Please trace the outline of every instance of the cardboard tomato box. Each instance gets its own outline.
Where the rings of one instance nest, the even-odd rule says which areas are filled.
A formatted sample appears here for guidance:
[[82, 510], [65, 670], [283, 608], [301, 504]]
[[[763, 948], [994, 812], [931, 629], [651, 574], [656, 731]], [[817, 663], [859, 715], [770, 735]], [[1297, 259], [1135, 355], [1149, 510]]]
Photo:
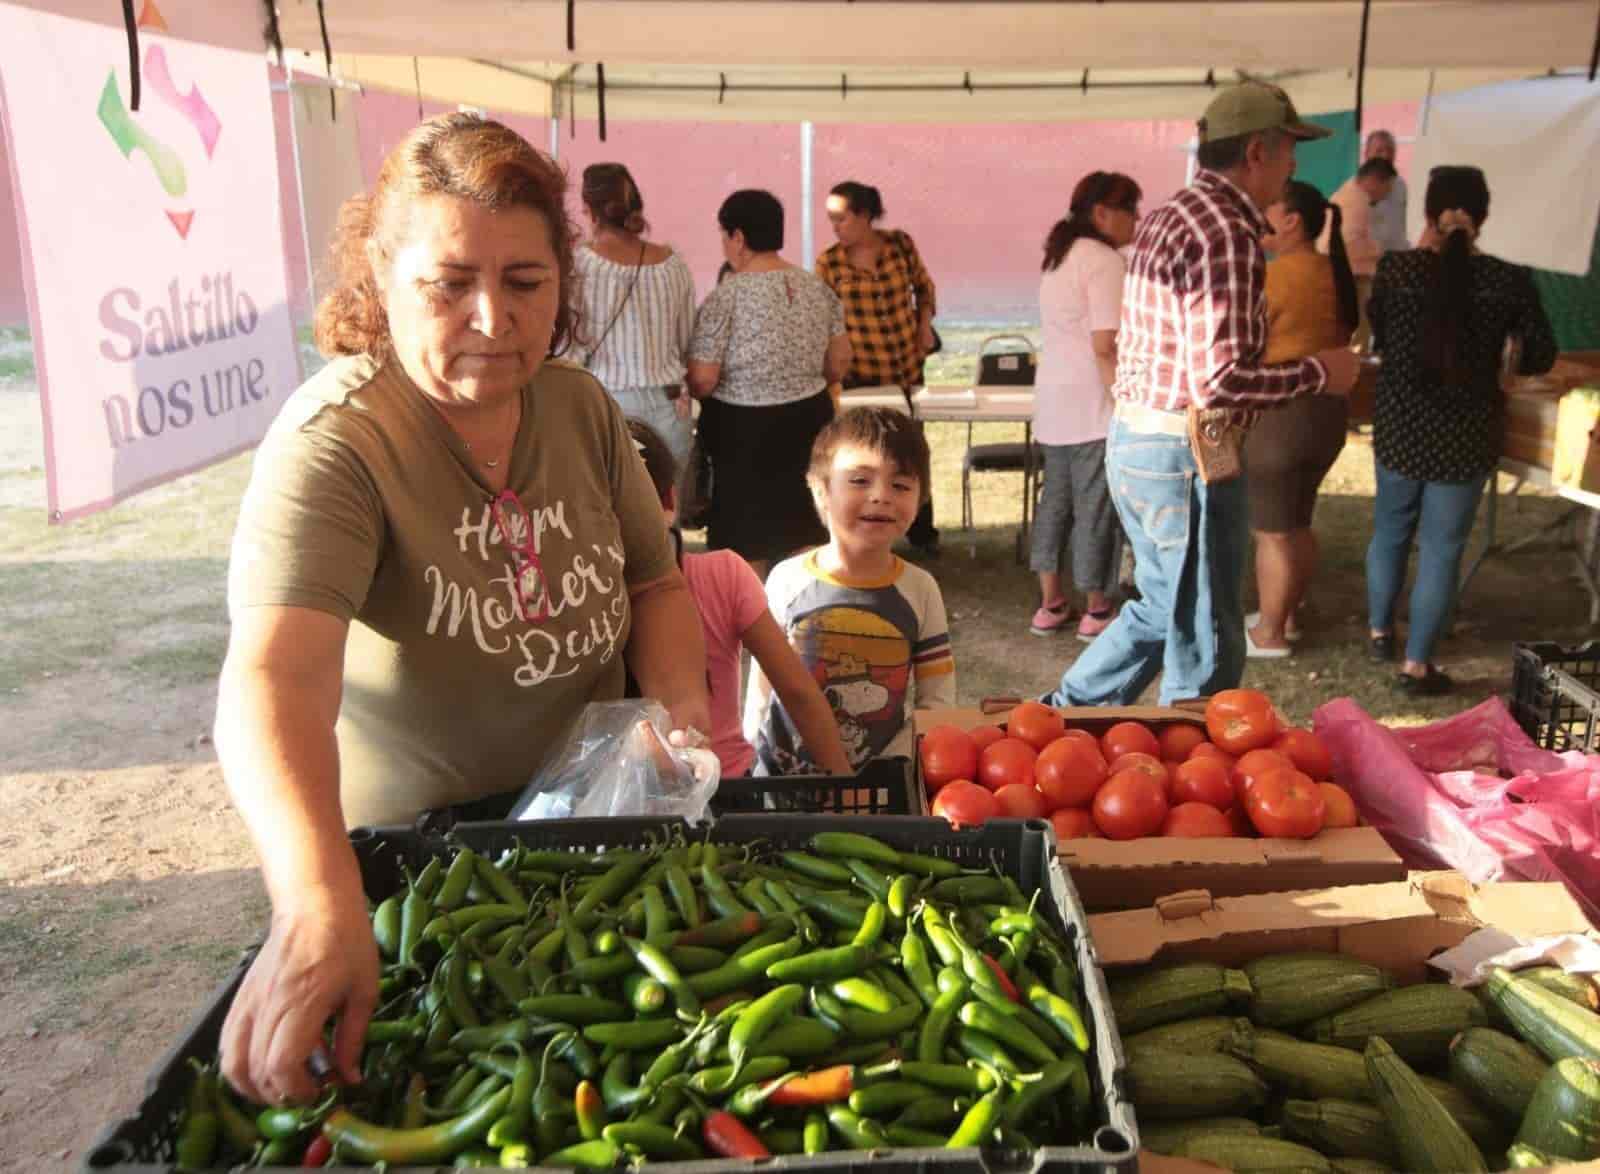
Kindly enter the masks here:
[[[1136, 908], [1181, 890], [1201, 888], [1218, 897], [1348, 885], [1364, 885], [1405, 880], [1406, 866], [1374, 828], [1362, 827], [1326, 830], [1310, 840], [1237, 837], [1209, 839], [1151, 837], [1135, 840], [1076, 839], [1057, 843], [1058, 855], [1067, 868], [1089, 912]], [[1083, 728], [1098, 736], [1120, 721], [1138, 721], [1158, 730], [1176, 722], [1204, 726], [1200, 712], [1181, 708], [1132, 706], [1060, 709], [1069, 727]], [[920, 710], [916, 716], [919, 733], [942, 724], [969, 730], [980, 725], [1004, 725], [1009, 709], [991, 713], [975, 708]]]
[[[1428, 958], [1488, 926], [1522, 939], [1557, 934], [1594, 934], [1586, 918], [1562, 885], [1538, 883], [1472, 884], [1456, 872], [1414, 873], [1404, 882], [1218, 898], [1202, 890], [1172, 894], [1145, 908], [1093, 915], [1088, 919], [1091, 939], [1102, 968], [1108, 970], [1153, 962], [1208, 960], [1235, 967], [1261, 956], [1297, 950], [1318, 950], [1346, 954], [1391, 970], [1403, 982], [1420, 982], [1429, 976]], [[1153, 1174], [1206, 1174], [1219, 1168], [1203, 1163], [1140, 1152], [1140, 1170]], [[1564, 1174], [1600, 1170], [1600, 1162], [1554, 1167]]]

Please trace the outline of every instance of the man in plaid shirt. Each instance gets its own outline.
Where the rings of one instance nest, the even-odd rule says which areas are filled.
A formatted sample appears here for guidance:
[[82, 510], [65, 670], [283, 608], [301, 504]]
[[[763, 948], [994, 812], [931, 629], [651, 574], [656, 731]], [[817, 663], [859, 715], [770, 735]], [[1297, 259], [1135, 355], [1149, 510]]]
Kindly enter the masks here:
[[1190, 186], [1144, 220], [1133, 243], [1117, 340], [1116, 408], [1107, 442], [1106, 467], [1111, 496], [1134, 552], [1139, 593], [1063, 677], [1050, 702], [1060, 705], [1132, 704], [1161, 672], [1161, 704], [1237, 686], [1246, 660], [1241, 585], [1248, 544], [1248, 512], [1243, 477], [1207, 484], [1200, 479], [1188, 438], [1189, 408], [1237, 408], [1243, 416], [1305, 394], [1348, 394], [1360, 362], [1349, 349], [1329, 350], [1295, 362], [1267, 365], [1260, 361], [1266, 344], [1264, 209], [1279, 199], [1294, 170], [1295, 143], [1329, 135], [1327, 130], [1302, 122], [1286, 94], [1275, 86], [1249, 81], [1219, 93], [1198, 123], [1200, 173]]

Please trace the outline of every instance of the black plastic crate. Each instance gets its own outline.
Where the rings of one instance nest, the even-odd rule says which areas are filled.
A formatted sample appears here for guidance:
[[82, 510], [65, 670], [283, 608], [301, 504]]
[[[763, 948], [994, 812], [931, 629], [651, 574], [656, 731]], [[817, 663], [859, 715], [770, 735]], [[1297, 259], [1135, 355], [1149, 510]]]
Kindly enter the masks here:
[[1513, 654], [1511, 712], [1523, 730], [1541, 747], [1558, 751], [1574, 750], [1589, 753], [1600, 753], [1600, 641], [1590, 641], [1574, 648], [1549, 642], [1515, 644]]
[[714, 814], [782, 812], [852, 815], [926, 815], [928, 810], [920, 783], [909, 757], [871, 759], [854, 778], [798, 776], [762, 778], [751, 777], [723, 778], [710, 804]]
[[[883, 1174], [1065, 1174], [1069, 1172], [1135, 1170], [1139, 1138], [1133, 1108], [1125, 1093], [1124, 1055], [1082, 907], [1071, 881], [1055, 856], [1053, 834], [1045, 821], [994, 820], [977, 829], [957, 830], [938, 819], [884, 816], [867, 821], [846, 816], [733, 815], [716, 821], [711, 838], [725, 844], [760, 840], [780, 850], [803, 847], [816, 832], [849, 830], [869, 833], [896, 847], [951, 859], [970, 867], [996, 866], [1006, 871], [1027, 894], [1043, 890], [1039, 906], [1071, 945], [1083, 980], [1085, 1018], [1093, 1040], [1091, 1076], [1102, 1119], [1089, 1146], [1040, 1148], [1029, 1155], [985, 1150], [927, 1150], [835, 1151], [810, 1157], [786, 1156], [752, 1162], [721, 1160], [673, 1163], [675, 1174], [724, 1174], [768, 1168], [786, 1174], [851, 1174], [868, 1164]], [[243, 962], [147, 1078], [144, 1101], [135, 1112], [105, 1129], [86, 1153], [82, 1170], [148, 1174], [172, 1170], [173, 1141], [189, 1084], [188, 1058], [214, 1056], [225, 1013], [244, 974]], [[507, 823], [462, 823], [453, 828], [450, 839], [491, 855], [519, 841], [531, 848], [588, 851], [641, 845], [670, 833], [705, 834], [679, 820], [614, 818]], [[404, 884], [404, 869], [414, 871], [448, 847], [443, 837], [398, 827], [356, 830], [352, 836], [368, 895], [379, 900]]]

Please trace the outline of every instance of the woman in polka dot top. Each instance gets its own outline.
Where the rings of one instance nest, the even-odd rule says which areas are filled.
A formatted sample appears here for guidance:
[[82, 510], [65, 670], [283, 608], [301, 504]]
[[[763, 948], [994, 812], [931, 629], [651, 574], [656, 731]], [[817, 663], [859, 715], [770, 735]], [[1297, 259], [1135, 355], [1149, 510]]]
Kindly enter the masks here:
[[1520, 372], [1531, 375], [1549, 370], [1557, 354], [1552, 331], [1527, 269], [1479, 252], [1474, 244], [1488, 213], [1489, 191], [1482, 171], [1472, 167], [1435, 167], [1424, 199], [1427, 226], [1416, 250], [1384, 254], [1376, 273], [1370, 307], [1375, 349], [1382, 355], [1374, 423], [1376, 482], [1374, 531], [1366, 559], [1371, 650], [1377, 660], [1395, 656], [1394, 616], [1413, 539], [1418, 544], [1418, 572], [1410, 594], [1410, 624], [1398, 686], [1411, 695], [1447, 693], [1453, 682], [1431, 662], [1432, 653], [1454, 604], [1460, 563], [1484, 486], [1501, 453], [1505, 413], [1500, 381], [1501, 359], [1508, 339], [1520, 340]]

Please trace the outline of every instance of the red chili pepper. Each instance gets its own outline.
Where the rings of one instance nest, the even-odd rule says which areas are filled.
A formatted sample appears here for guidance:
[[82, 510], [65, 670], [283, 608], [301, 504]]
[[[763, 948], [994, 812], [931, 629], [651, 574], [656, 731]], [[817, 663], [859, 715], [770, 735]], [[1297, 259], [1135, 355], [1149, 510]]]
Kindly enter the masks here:
[[304, 1153], [300, 1164], [302, 1168], [319, 1168], [325, 1166], [331, 1157], [334, 1143], [324, 1134], [319, 1133], [310, 1141]]
[[785, 1106], [809, 1106], [839, 1103], [847, 1100], [854, 1089], [854, 1067], [849, 1065], [839, 1065], [805, 1074], [787, 1082], [770, 1095], [769, 1104]]
[[603, 1099], [599, 1091], [592, 1082], [585, 1080], [579, 1083], [574, 1094], [574, 1105], [580, 1132], [584, 1139], [590, 1141], [599, 1139], [606, 1124], [606, 1117]]
[[714, 1110], [703, 1119], [702, 1136], [708, 1148], [721, 1157], [749, 1159], [771, 1157], [770, 1151], [746, 1126], [730, 1113], [722, 1110]]
[[1022, 1002], [1019, 990], [1011, 978], [994, 958], [986, 954], [981, 954], [983, 960], [996, 978], [1006, 996], [1013, 1002]]

